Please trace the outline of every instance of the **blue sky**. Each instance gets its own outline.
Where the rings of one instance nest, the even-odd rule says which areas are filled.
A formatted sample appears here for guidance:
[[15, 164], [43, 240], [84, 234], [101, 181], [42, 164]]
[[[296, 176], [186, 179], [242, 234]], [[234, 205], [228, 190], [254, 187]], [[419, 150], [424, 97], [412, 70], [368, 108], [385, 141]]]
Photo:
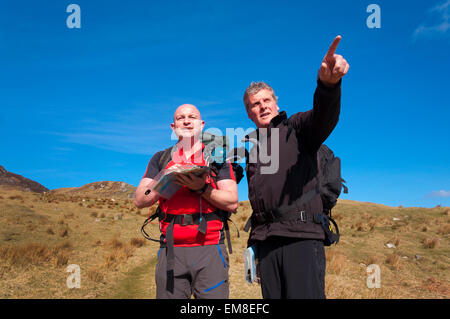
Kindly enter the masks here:
[[[179, 104], [192, 103], [200, 109], [207, 128], [252, 127], [242, 104], [242, 94], [251, 81], [264, 80], [274, 87], [282, 110], [290, 114], [311, 109], [317, 69], [333, 38], [340, 33], [342, 39], [337, 51], [350, 62], [350, 69], [342, 84], [342, 108], [340, 120], [335, 130], [326, 142], [342, 160], [342, 173], [351, 191], [340, 198], [392, 205], [433, 207], [439, 204], [450, 206], [450, 103], [448, 98], [450, 66], [450, 1], [325, 1], [310, 3], [295, 1], [68, 1], [16, 1], [3, 4], [0, 14], [0, 131], [1, 137], [0, 164], [10, 171], [35, 180], [49, 188], [72, 187], [103, 180], [124, 181], [136, 186], [145, 172], [148, 161], [155, 152], [171, 145], [170, 121], [174, 110]], [[73, 2], [81, 7], [81, 29], [68, 29], [66, 7]], [[377, 3], [381, 10], [381, 28], [368, 29], [366, 6]], [[239, 185], [240, 200], [247, 200], [247, 185], [244, 179]]]

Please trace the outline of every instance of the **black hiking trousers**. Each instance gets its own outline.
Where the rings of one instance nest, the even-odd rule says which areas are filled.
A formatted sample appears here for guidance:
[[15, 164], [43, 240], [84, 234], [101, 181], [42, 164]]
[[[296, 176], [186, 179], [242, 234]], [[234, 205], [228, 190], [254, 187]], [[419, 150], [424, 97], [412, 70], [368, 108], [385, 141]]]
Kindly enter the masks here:
[[285, 237], [271, 236], [265, 240], [258, 242], [258, 253], [259, 265], [262, 293], [264, 299], [325, 299], [325, 273], [326, 261], [323, 240], [290, 238]]

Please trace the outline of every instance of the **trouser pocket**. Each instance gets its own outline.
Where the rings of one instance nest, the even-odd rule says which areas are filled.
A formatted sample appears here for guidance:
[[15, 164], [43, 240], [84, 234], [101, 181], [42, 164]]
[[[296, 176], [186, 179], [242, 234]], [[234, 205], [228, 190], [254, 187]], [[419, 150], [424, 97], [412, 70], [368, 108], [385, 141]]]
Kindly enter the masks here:
[[196, 264], [194, 272], [195, 279], [194, 284], [194, 294], [196, 298], [203, 299], [209, 298], [220, 299], [225, 299], [229, 297], [229, 284], [228, 280], [229, 258], [226, 250], [225, 245], [212, 245], [208, 246], [198, 247], [200, 251], [199, 262]]

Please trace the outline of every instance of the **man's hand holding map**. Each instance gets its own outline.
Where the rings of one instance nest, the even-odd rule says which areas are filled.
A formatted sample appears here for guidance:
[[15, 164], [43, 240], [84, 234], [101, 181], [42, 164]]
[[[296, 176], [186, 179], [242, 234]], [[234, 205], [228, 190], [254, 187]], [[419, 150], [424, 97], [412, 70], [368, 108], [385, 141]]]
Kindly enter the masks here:
[[150, 189], [166, 199], [170, 199], [182, 186], [177, 181], [177, 175], [188, 175], [192, 174], [200, 177], [210, 172], [210, 168], [206, 166], [201, 166], [190, 164], [175, 164], [169, 168], [161, 171], [154, 179], [154, 183], [150, 185]]

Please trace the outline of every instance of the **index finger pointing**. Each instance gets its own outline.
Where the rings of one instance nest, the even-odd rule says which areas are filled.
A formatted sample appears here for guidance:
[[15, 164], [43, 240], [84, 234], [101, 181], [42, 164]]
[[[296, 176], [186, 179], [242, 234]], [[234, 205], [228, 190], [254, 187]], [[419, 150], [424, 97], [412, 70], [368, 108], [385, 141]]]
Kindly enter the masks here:
[[332, 56], [334, 55], [338, 45], [341, 39], [341, 37], [339, 34], [333, 41], [329, 48], [328, 52], [327, 53], [328, 56]]

